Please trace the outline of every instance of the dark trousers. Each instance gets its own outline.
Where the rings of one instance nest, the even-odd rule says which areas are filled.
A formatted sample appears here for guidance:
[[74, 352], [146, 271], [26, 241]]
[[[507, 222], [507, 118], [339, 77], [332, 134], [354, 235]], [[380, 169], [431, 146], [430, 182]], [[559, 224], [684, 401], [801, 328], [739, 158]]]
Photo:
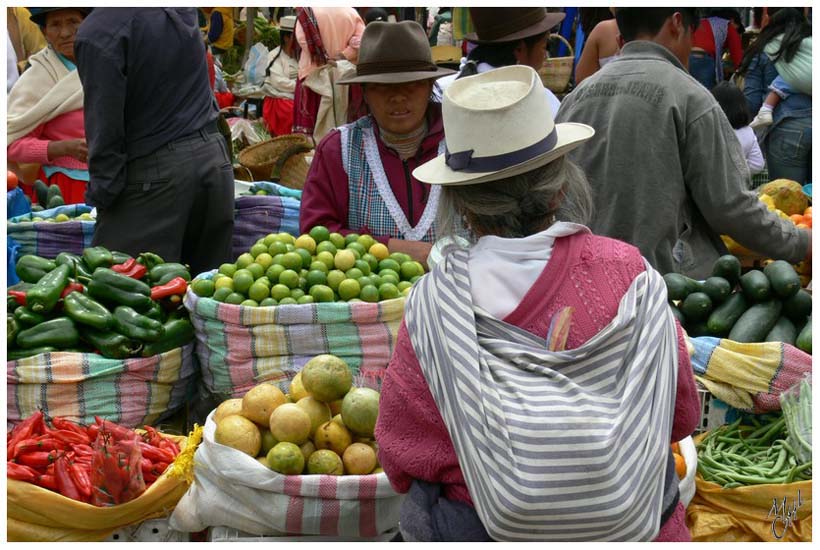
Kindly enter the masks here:
[[192, 276], [217, 267], [222, 263], [231, 261], [231, 247], [234, 213], [234, 182], [232, 166], [225, 142], [213, 123], [206, 128], [168, 143], [152, 153], [128, 162], [126, 186], [110, 207], [98, 211], [93, 244], [128, 253], [134, 256], [142, 252], [155, 252], [168, 262], [182, 262], [190, 265]]

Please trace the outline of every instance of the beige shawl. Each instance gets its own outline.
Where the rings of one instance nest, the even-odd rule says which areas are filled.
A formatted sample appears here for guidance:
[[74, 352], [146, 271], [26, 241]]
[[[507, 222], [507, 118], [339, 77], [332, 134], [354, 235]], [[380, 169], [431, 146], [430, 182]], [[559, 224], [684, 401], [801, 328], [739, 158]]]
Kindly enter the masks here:
[[77, 70], [69, 71], [51, 47], [47, 47], [29, 58], [31, 67], [23, 73], [10, 92], [7, 107], [7, 139], [9, 144], [26, 135], [40, 125], [62, 114], [83, 108], [83, 91]]
[[313, 72], [305, 79], [303, 84], [321, 96], [320, 104], [313, 133], [313, 138], [317, 144], [327, 133], [333, 129], [346, 123], [349, 98], [349, 86], [336, 84], [340, 80], [355, 73], [355, 66], [349, 62], [341, 60], [335, 66], [328, 64]]

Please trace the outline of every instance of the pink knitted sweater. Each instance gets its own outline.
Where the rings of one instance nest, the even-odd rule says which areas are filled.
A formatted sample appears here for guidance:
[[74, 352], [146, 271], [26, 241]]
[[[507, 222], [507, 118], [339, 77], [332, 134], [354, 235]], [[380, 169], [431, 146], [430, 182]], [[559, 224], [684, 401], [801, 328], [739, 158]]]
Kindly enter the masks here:
[[[645, 270], [644, 262], [637, 248], [619, 241], [586, 233], [580, 233], [556, 239], [552, 255], [544, 270], [517, 307], [503, 320], [545, 339], [552, 316], [559, 309], [569, 306], [575, 308], [566, 348], [577, 348], [606, 326], [616, 315], [620, 300], [636, 276]], [[379, 415], [375, 435], [379, 445], [379, 460], [396, 491], [406, 493], [414, 479], [443, 484], [445, 498], [472, 504], [450, 436], [424, 377], [412, 346], [404, 321], [399, 330], [397, 343], [382, 386]], [[677, 441], [691, 434], [699, 422], [700, 408], [693, 373], [682, 330], [678, 324], [678, 345], [679, 359], [672, 441]]]
[[83, 110], [79, 109], [58, 116], [39, 126], [27, 135], [16, 140], [7, 147], [7, 160], [22, 163], [36, 163], [72, 169], [88, 170], [87, 164], [69, 156], [64, 156], [49, 160], [47, 150], [49, 142], [56, 141], [85, 138]]

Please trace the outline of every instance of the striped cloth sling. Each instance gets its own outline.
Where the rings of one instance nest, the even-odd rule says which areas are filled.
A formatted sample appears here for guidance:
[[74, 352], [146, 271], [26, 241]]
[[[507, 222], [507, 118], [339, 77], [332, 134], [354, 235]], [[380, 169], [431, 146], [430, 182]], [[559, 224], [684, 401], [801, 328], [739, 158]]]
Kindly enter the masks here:
[[490, 316], [472, 303], [467, 250], [455, 251], [415, 285], [406, 309], [406, 320], [413, 347], [429, 387], [446, 424], [479, 517], [492, 539], [508, 541], [582, 541], [651, 540], [659, 533], [667, 455], [673, 419], [677, 369], [677, 336], [662, 277], [649, 266], [635, 279], [620, 303], [616, 318], [578, 349], [549, 352], [545, 340]]

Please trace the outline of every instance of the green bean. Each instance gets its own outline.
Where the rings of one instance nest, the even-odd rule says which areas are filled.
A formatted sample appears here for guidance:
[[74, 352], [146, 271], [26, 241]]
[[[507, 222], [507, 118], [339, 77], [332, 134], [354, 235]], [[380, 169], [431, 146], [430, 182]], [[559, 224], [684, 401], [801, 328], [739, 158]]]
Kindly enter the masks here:
[[724, 485], [723, 484], [723, 489], [730, 489], [740, 487], [744, 486], [741, 483], [737, 482], [731, 482]]
[[796, 466], [790, 470], [786, 479], [785, 483], [789, 483], [792, 482], [797, 474], [811, 468], [812, 463], [810, 461], [800, 465]]
[[770, 475], [775, 475], [781, 471], [786, 462], [788, 453], [785, 449], [781, 449], [779, 453], [777, 461], [770, 471]]

